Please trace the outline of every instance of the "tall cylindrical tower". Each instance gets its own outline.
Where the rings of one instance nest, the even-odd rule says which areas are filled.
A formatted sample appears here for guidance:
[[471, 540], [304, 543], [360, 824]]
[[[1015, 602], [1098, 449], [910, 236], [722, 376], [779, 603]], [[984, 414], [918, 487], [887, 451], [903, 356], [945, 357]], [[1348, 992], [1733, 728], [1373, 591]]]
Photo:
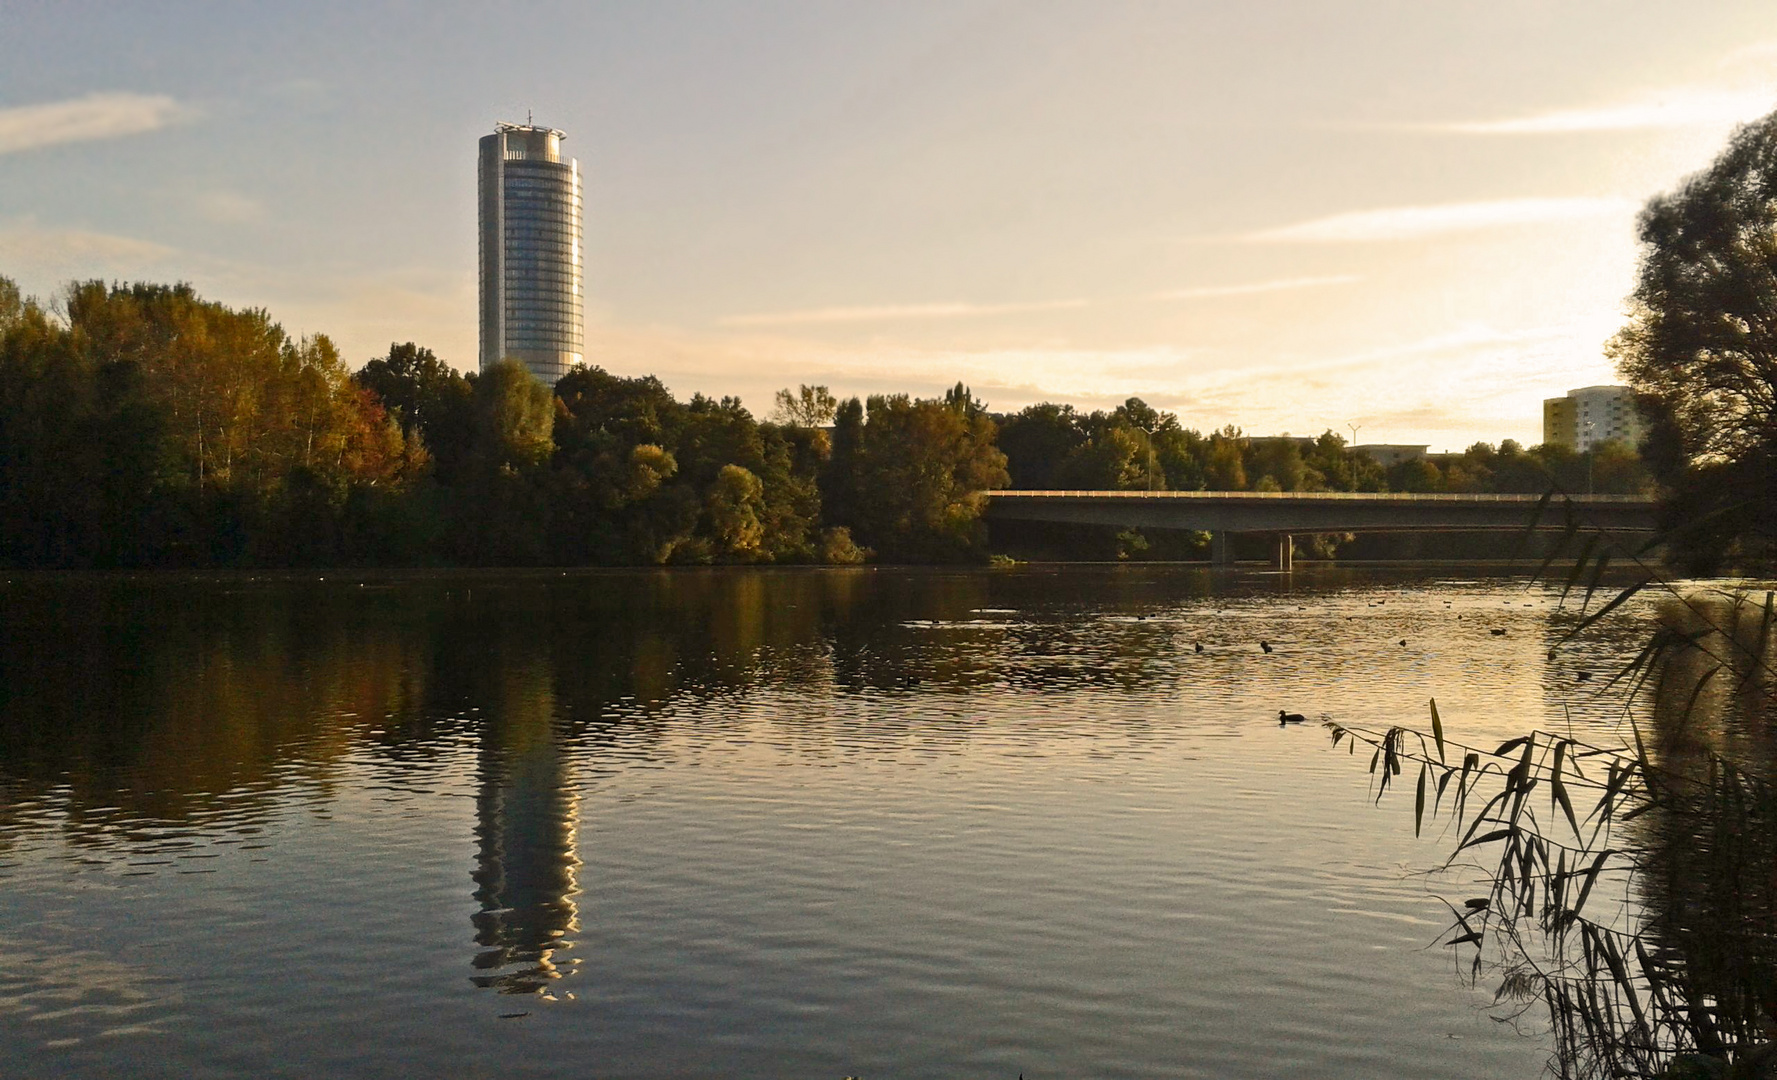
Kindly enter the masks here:
[[545, 384], [553, 385], [572, 365], [583, 362], [582, 190], [576, 160], [561, 158], [560, 143], [565, 136], [560, 130], [501, 122], [479, 144], [480, 365], [483, 370], [504, 359], [517, 359]]

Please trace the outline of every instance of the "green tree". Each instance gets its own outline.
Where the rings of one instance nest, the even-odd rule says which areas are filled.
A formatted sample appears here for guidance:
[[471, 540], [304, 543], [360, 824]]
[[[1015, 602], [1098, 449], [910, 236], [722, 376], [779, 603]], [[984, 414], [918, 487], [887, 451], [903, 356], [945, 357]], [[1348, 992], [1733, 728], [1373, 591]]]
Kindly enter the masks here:
[[1209, 437], [1204, 470], [1207, 489], [1218, 491], [1238, 491], [1247, 489], [1247, 476], [1243, 460], [1247, 441], [1239, 429], [1230, 425]]
[[[1300, 446], [1292, 439], [1278, 438], [1251, 445], [1251, 459], [1243, 468], [1247, 474], [1270, 478], [1275, 486], [1270, 490], [1291, 491], [1303, 490], [1308, 486], [1309, 472], [1303, 458]], [[1266, 490], [1256, 486], [1254, 490]]]
[[478, 565], [535, 565], [549, 561], [552, 536], [558, 534], [552, 518], [559, 507], [545, 468], [554, 452], [555, 397], [520, 363], [508, 360], [485, 369], [475, 381], [472, 404], [473, 440], [465, 477], [453, 490], [453, 536], [457, 558]]
[[1007, 458], [1011, 487], [1030, 490], [1052, 490], [1062, 487], [1067, 482], [1062, 477], [1062, 463], [1086, 438], [1077, 421], [1077, 415], [1072, 406], [1049, 403], [1030, 405], [1018, 413], [998, 419], [998, 445]]
[[541, 464], [553, 453], [554, 398], [549, 388], [539, 381], [519, 362], [507, 360], [492, 366], [482, 373], [476, 382], [473, 395], [475, 447], [485, 466], [519, 468]]
[[739, 465], [729, 464], [722, 467], [706, 499], [707, 511], [711, 520], [712, 539], [718, 556], [726, 561], [756, 562], [764, 553], [765, 528], [761, 520], [765, 509], [764, 486], [757, 476]]
[[1388, 490], [1415, 493], [1435, 493], [1443, 490], [1444, 476], [1438, 466], [1422, 457], [1416, 457], [1400, 461], [1386, 470]]
[[1166, 487], [1178, 490], [1203, 490], [1206, 486], [1205, 464], [1209, 444], [1198, 431], [1173, 426], [1161, 430], [1154, 438], [1157, 453], [1156, 472], [1163, 480]]
[[1686, 180], [1676, 192], [1654, 198], [1644, 210], [1638, 226], [1643, 255], [1627, 323], [1608, 348], [1667, 445], [1657, 462], [1671, 491], [1665, 514], [1682, 551], [1700, 565], [1726, 558], [1767, 561], [1777, 557], [1777, 263], [1777, 113], [1740, 129], [1709, 169]]
[[1141, 490], [1164, 488], [1163, 482], [1149, 482], [1150, 443], [1146, 433], [1126, 426], [1108, 426], [1072, 450], [1062, 462], [1059, 472], [1063, 487], [1084, 490]]
[[[906, 561], [954, 561], [983, 557], [986, 534], [980, 516], [982, 491], [1006, 485], [1005, 455], [994, 446], [995, 426], [985, 412], [968, 405], [966, 395], [959, 401], [914, 400], [905, 395], [871, 397], [849, 488], [857, 494], [869, 493], [851, 506], [853, 532], [887, 558]], [[836, 438], [834, 460], [840, 462], [840, 440]]]
[[864, 466], [864, 443], [865, 407], [860, 399], [853, 397], [841, 403], [836, 409], [830, 456], [820, 478], [820, 492], [826, 520], [834, 525], [855, 530], [859, 523], [859, 512], [863, 499], [860, 487]]

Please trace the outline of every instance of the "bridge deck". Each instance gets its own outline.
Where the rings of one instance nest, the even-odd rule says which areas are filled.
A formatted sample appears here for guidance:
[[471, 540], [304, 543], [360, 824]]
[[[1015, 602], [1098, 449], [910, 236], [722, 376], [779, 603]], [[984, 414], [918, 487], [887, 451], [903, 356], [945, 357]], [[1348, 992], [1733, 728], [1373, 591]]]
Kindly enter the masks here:
[[[1531, 506], [1545, 498], [1542, 494], [1366, 492], [1284, 492], [1173, 490], [1158, 491], [1136, 490], [1045, 490], [995, 489], [983, 493], [995, 499], [1050, 498], [1136, 499], [1261, 500], [1293, 501], [1320, 500], [1418, 502], [1518, 503]], [[1612, 505], [1653, 506], [1657, 500], [1651, 496], [1612, 494], [1566, 495], [1550, 499], [1551, 507], [1567, 501], [1580, 505]]]
[[1566, 529], [1572, 521], [1583, 529], [1616, 532], [1648, 532], [1656, 527], [1656, 500], [1648, 496], [1580, 495], [1550, 498], [1539, 516], [1535, 510], [1545, 496], [1530, 494], [1167, 491], [999, 490], [988, 492], [987, 516], [994, 520], [1026, 520], [1245, 533], [1521, 530], [1534, 523], [1540, 529]]

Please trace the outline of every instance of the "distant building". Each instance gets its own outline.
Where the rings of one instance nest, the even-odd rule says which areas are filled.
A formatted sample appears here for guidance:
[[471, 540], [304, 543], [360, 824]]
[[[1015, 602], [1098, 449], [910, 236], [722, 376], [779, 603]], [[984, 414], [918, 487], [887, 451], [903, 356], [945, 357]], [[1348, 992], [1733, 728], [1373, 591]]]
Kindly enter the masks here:
[[500, 122], [494, 134], [482, 137], [479, 146], [480, 365], [483, 370], [508, 357], [522, 362], [539, 380], [551, 385], [584, 357], [582, 188], [576, 160], [560, 155], [561, 130]]
[[1604, 441], [1615, 439], [1634, 446], [1642, 435], [1642, 425], [1634, 404], [1634, 391], [1628, 386], [1601, 385], [1570, 390], [1565, 397], [1545, 399], [1543, 406], [1543, 442], [1583, 452]]
[[1361, 444], [1350, 447], [1353, 452], [1367, 455], [1378, 464], [1385, 468], [1389, 468], [1404, 461], [1415, 460], [1425, 457], [1430, 444]]

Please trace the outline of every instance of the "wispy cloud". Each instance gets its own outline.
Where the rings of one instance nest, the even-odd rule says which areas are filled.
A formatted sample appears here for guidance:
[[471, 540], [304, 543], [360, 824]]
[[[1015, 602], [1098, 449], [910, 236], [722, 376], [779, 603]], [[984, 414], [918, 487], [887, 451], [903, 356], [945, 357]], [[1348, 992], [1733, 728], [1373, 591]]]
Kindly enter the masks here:
[[46, 229], [27, 222], [0, 228], [0, 256], [11, 265], [23, 264], [26, 269], [51, 268], [55, 273], [108, 274], [160, 267], [178, 253], [174, 249], [157, 243], [131, 237], [74, 229]]
[[1191, 287], [1152, 294], [1152, 299], [1199, 299], [1261, 294], [1282, 291], [1356, 283], [1363, 279], [1354, 275], [1328, 275], [1326, 276], [1300, 277], [1222, 286], [1207, 286]]
[[1722, 128], [1750, 121], [1777, 109], [1777, 77], [1773, 77], [1773, 61], [1777, 59], [1777, 40], [1762, 40], [1739, 47], [1722, 58], [1713, 73], [1685, 83], [1650, 88], [1612, 100], [1544, 110], [1516, 116], [1432, 125], [1432, 130], [1479, 135], [1528, 135]]
[[196, 193], [192, 198], [199, 213], [210, 220], [226, 224], [241, 224], [263, 220], [266, 210], [260, 201], [242, 193], [224, 189], [217, 189]]
[[1090, 301], [1082, 299], [993, 304], [952, 302], [900, 305], [833, 307], [782, 312], [739, 315], [721, 319], [719, 324], [729, 326], [780, 326], [814, 324], [978, 317], [1087, 307]]
[[1258, 243], [1327, 243], [1411, 240], [1512, 226], [1552, 224], [1631, 213], [1635, 204], [1621, 199], [1571, 197], [1507, 199], [1423, 206], [1406, 206], [1344, 213], [1248, 234], [1242, 240]]
[[1439, 129], [1456, 133], [1490, 135], [1554, 134], [1689, 128], [1746, 122], [1770, 112], [1777, 104], [1777, 91], [1769, 86], [1741, 89], [1683, 86], [1663, 90], [1630, 100], [1596, 106], [1554, 110], [1517, 117], [1440, 125]]
[[127, 93], [98, 93], [75, 99], [0, 109], [0, 155], [62, 143], [104, 139], [152, 131], [166, 126], [182, 118], [186, 111], [170, 96]]

